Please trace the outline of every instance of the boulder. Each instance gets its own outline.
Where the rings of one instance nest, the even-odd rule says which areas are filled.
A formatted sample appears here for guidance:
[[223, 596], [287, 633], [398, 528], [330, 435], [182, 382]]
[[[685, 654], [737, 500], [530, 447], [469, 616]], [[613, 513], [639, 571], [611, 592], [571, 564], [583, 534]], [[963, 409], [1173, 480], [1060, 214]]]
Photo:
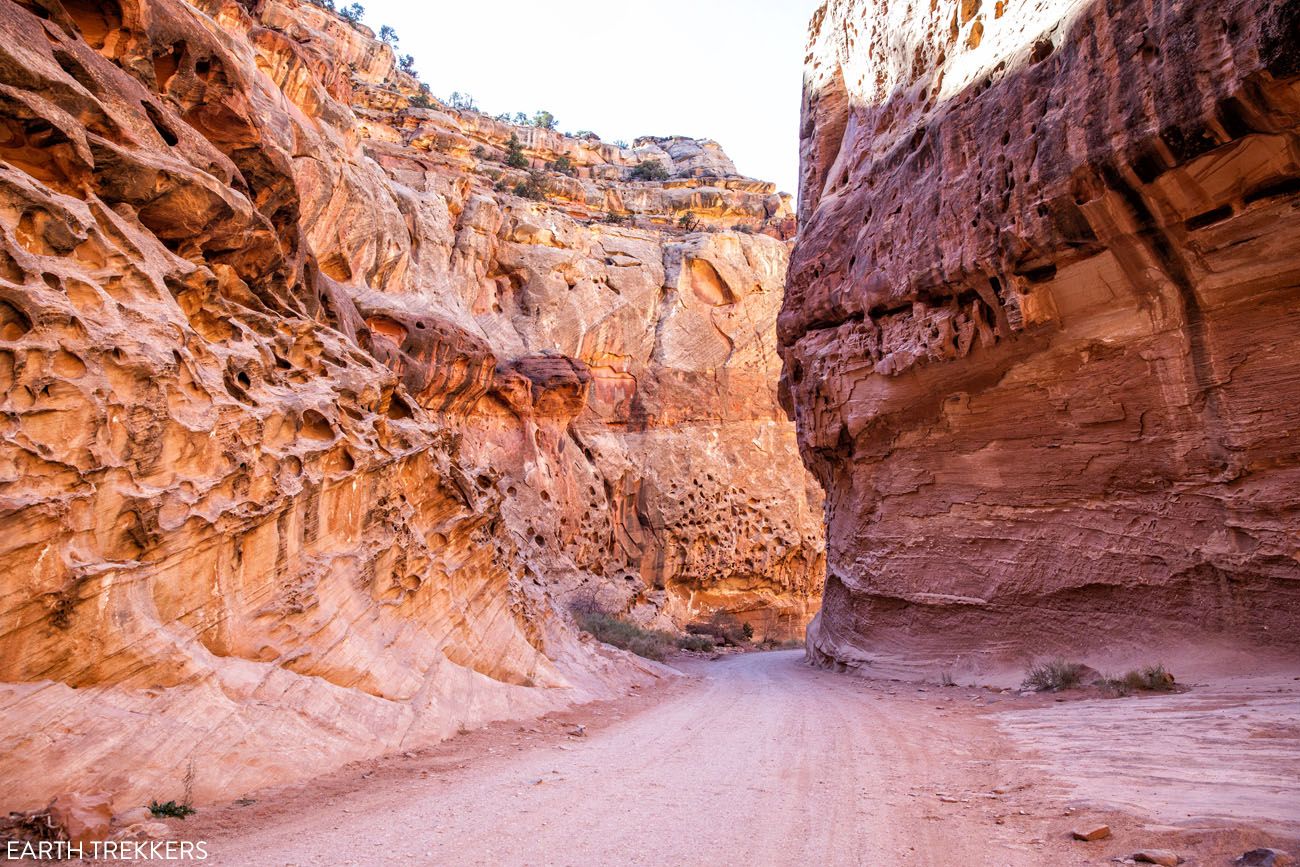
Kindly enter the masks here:
[[1257, 848], [1244, 853], [1233, 862], [1240, 867], [1291, 867], [1296, 863], [1295, 858], [1285, 851], [1271, 848]]
[[62, 828], [68, 842], [75, 844], [82, 844], [109, 839], [113, 817], [112, 796], [105, 793], [86, 794], [70, 793], [57, 796], [50, 804], [49, 811], [52, 822]]

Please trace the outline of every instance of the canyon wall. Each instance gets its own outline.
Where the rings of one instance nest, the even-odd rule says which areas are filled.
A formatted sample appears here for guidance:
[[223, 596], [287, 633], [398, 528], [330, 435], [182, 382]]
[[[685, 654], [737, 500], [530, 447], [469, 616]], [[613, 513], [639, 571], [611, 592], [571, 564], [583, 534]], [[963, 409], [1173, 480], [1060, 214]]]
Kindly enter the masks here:
[[[121, 809], [150, 800], [224, 798], [374, 754], [421, 745], [489, 719], [535, 714], [656, 676], [655, 670], [578, 634], [567, 609], [594, 603], [647, 624], [674, 628], [728, 610], [774, 639], [799, 634], [817, 607], [823, 562], [819, 491], [800, 465], [794, 431], [778, 405], [775, 327], [794, 224], [788, 197], [739, 174], [715, 142], [643, 138], [629, 148], [506, 124], [435, 101], [368, 30], [297, 0], [0, 0], [0, 765], [7, 810], [42, 805], [57, 791], [109, 790]], [[669, 179], [633, 181], [634, 166], [656, 160]]]
[[812, 19], [802, 124], [800, 228], [778, 331], [785, 368], [781, 392], [797, 421], [803, 456], [826, 490], [828, 563], [824, 607], [808, 633], [813, 662], [855, 666], [890, 648], [978, 658], [1127, 645], [1155, 648], [1177, 639], [1283, 645], [1300, 644], [1300, 63], [1300, 6], [1293, 2], [1008, 2], [940, 0], [926, 4], [830, 0]]

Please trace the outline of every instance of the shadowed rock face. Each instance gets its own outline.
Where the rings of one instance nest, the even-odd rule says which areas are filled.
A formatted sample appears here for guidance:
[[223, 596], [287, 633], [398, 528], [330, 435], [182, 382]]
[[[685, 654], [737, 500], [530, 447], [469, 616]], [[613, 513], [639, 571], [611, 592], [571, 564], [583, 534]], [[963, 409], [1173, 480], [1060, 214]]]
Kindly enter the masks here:
[[827, 490], [828, 579], [823, 610], [809, 632], [813, 660], [852, 664], [887, 646], [993, 654], [1130, 642], [1153, 646], [1176, 636], [1295, 644], [1300, 624], [1300, 355], [1294, 350], [1300, 330], [1300, 6], [1287, 2], [862, 3], [832, 0], [813, 19], [802, 132], [802, 224], [779, 325], [784, 393], [797, 420], [803, 457]]
[[[775, 332], [793, 222], [787, 196], [736, 173], [715, 143], [647, 138], [630, 149], [505, 124], [428, 101], [369, 32], [296, 1], [0, 0], [0, 731], [0, 771], [8, 809], [44, 804], [55, 791], [107, 789], [126, 807], [152, 799], [215, 799], [438, 738], [487, 719], [528, 714], [599, 695], [648, 673], [575, 634], [564, 609], [587, 596], [649, 624], [677, 625], [727, 608], [776, 638], [798, 633], [816, 608], [823, 557], [815, 486], [800, 468], [793, 429], [777, 407]], [[549, 172], [549, 204], [510, 194], [529, 174], [503, 165], [511, 133], [535, 168], [567, 156], [573, 175]], [[650, 158], [672, 168], [667, 183], [630, 182], [631, 168]], [[689, 209], [709, 231], [685, 233], [676, 222]]]

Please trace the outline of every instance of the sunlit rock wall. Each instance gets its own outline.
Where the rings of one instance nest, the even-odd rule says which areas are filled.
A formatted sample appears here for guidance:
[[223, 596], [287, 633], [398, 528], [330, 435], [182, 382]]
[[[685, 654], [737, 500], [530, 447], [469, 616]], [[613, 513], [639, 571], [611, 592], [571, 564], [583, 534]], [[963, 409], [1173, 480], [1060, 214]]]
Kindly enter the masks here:
[[[787, 197], [734, 171], [715, 143], [647, 138], [630, 149], [507, 125], [430, 100], [369, 32], [305, 3], [159, 0], [0, 0], [0, 631], [0, 771], [7, 810], [40, 805], [58, 791], [108, 790], [124, 808], [152, 798], [210, 800], [326, 770], [353, 759], [426, 743], [488, 719], [525, 715], [608, 694], [652, 672], [576, 633], [567, 608], [588, 598], [649, 624], [681, 625], [725, 608], [776, 638], [798, 632], [816, 607], [823, 556], [816, 494], [799, 467], [793, 429], [776, 407], [775, 328], [793, 224]], [[533, 203], [510, 192], [527, 175], [500, 164], [513, 132], [536, 167], [569, 154], [575, 176], [549, 172], [550, 201]], [[631, 167], [654, 158], [673, 173], [667, 182], [629, 182]], [[688, 209], [701, 222], [692, 233], [677, 225]]]

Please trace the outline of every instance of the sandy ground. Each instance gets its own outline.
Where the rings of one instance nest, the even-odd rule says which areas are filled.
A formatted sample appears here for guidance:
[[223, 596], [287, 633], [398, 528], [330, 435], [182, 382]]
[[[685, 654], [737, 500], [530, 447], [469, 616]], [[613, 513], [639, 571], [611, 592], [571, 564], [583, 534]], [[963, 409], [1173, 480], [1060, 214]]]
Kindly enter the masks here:
[[[241, 802], [207, 810], [176, 827], [177, 838], [207, 841], [210, 865], [379, 864], [588, 865], [592, 864], [1047, 865], [1105, 864], [1145, 847], [1173, 848], [1191, 864], [1229, 864], [1228, 856], [1262, 844], [1295, 848], [1300, 830], [1300, 732], [1285, 729], [1286, 698], [1269, 712], [1238, 706], [1230, 712], [1271, 718], [1257, 750], [1238, 762], [1247, 728], [1224, 733], [1232, 743], [1159, 738], [1189, 727], [1210, 737], [1228, 696], [1194, 692], [1170, 697], [1056, 702], [1050, 697], [1022, 698], [990, 690], [872, 679], [818, 671], [803, 665], [801, 651], [746, 654], [684, 666], [690, 676], [643, 695], [462, 735], [434, 749], [362, 765], [308, 784], [255, 793]], [[1111, 824], [1112, 838], [1091, 843], [1073, 842], [1069, 830], [1092, 822]], [[1213, 749], [1219, 756], [1206, 786], [1184, 756]], [[1080, 749], [1071, 732], [1084, 721], [1093, 730]], [[1226, 786], [1220, 805], [1231, 802], [1233, 809], [1213, 808], [1213, 788]], [[1187, 772], [1167, 779], [1162, 801], [1159, 776], [1175, 766]], [[1177, 813], [1192, 814], [1194, 821], [1174, 823]], [[1185, 804], [1174, 790], [1191, 791]]]
[[1237, 676], [1196, 684], [1188, 693], [1119, 700], [1107, 699], [1072, 701], [997, 715], [997, 723], [1016, 741], [1032, 749], [1030, 762], [1089, 800], [1148, 815], [1158, 822], [1210, 828], [1241, 821], [1284, 834], [1300, 831], [1300, 680], [1292, 676], [1274, 675]]

